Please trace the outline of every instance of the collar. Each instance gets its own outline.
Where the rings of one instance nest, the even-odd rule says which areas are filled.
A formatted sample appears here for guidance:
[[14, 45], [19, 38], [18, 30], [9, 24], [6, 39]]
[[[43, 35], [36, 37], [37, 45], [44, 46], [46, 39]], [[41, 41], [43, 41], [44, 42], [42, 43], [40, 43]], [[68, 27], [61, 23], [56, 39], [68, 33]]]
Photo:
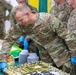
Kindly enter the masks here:
[[45, 22], [42, 20], [42, 17], [40, 13], [37, 13], [37, 19], [34, 25], [33, 29], [39, 25]]

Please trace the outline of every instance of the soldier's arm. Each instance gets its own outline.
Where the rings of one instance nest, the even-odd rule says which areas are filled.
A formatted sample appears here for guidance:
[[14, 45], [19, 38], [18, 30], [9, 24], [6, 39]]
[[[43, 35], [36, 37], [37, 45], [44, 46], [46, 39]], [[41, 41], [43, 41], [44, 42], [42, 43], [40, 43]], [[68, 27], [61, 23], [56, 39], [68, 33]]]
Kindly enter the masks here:
[[76, 14], [74, 15], [72, 14], [68, 20], [67, 25], [69, 31], [76, 35]]
[[66, 11], [61, 11], [58, 16], [58, 20], [59, 19], [62, 21], [64, 21], [68, 15]]
[[23, 34], [19, 31], [20, 29], [15, 26], [17, 25], [13, 25], [10, 30], [6, 37], [5, 38], [3, 42], [1, 51], [6, 52], [10, 53], [9, 52], [13, 44], [17, 42], [18, 38]]
[[[75, 35], [70, 32], [67, 28], [64, 27], [64, 25], [58, 19], [54, 17], [52, 19], [51, 21], [53, 21], [51, 22], [52, 23], [52, 28], [53, 28], [53, 30], [57, 33], [57, 35], [65, 41], [65, 43], [70, 52], [71, 52], [71, 56], [73, 54], [73, 55], [76, 55], [76, 37], [74, 36]], [[53, 23], [52, 22], [53, 22]]]
[[7, 11], [8, 10], [10, 12], [12, 8], [12, 5], [5, 1], [4, 0], [4, 5]]
[[51, 14], [55, 15], [59, 20], [63, 21], [67, 20], [67, 19], [69, 16], [69, 14], [66, 10], [60, 11], [58, 15], [56, 15], [55, 11], [57, 10], [52, 9]]
[[73, 9], [68, 3], [64, 6], [66, 7], [62, 9], [64, 10], [60, 10], [58, 13], [58, 16], [56, 13], [57, 9], [56, 11], [56, 7], [59, 7], [56, 5], [54, 5], [50, 13], [54, 15], [66, 25], [64, 26], [67, 26], [67, 22], [71, 12]]
[[59, 13], [58, 18], [59, 19], [62, 21], [67, 21], [69, 17], [71, 12], [73, 9], [67, 2], [67, 6], [63, 9], [65, 10], [61, 10]]
[[12, 9], [12, 5], [5, 1], [4, 0], [4, 4], [5, 10], [8, 10], [9, 11], [9, 15], [5, 17], [5, 19], [9, 19], [10, 13]]

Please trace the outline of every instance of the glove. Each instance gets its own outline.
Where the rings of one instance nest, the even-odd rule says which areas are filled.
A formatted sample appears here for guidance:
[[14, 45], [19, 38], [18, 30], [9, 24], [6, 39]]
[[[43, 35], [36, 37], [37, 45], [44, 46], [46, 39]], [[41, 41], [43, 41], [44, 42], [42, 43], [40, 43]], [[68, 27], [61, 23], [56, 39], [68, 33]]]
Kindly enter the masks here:
[[25, 39], [24, 36], [21, 36], [18, 40], [18, 42], [23, 43]]
[[28, 41], [25, 39], [23, 43], [24, 47], [24, 50], [28, 50]]
[[76, 56], [72, 56], [74, 57], [71, 57], [71, 62], [74, 66], [76, 63]]
[[7, 63], [5, 62], [1, 62], [1, 69], [3, 73], [4, 71], [7, 67]]
[[24, 48], [22, 49], [27, 50], [28, 50], [28, 41], [23, 37], [25, 36], [21, 36], [18, 40], [19, 42], [23, 44]]

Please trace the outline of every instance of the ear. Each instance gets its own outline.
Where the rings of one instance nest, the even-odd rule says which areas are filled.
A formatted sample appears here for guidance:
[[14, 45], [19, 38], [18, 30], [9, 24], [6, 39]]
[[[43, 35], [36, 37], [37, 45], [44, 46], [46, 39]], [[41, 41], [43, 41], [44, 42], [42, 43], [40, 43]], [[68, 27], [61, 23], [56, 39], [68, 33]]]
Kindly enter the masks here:
[[25, 14], [28, 15], [31, 13], [28, 11], [27, 10]]

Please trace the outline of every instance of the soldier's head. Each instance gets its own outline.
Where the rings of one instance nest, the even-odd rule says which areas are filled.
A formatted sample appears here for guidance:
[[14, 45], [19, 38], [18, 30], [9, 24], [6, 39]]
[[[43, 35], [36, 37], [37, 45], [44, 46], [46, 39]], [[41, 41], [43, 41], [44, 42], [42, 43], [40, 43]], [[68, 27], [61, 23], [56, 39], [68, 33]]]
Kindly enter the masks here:
[[17, 21], [18, 21], [19, 25], [23, 25], [27, 26], [34, 23], [36, 20], [36, 14], [33, 14], [28, 6], [24, 4], [20, 4], [19, 6], [18, 4], [18, 8], [17, 6], [15, 13], [14, 11], [14, 16]]
[[28, 0], [15, 0], [19, 3], [17, 4], [27, 4], [28, 2]]
[[64, 3], [66, 0], [54, 0], [55, 3], [58, 4]]
[[70, 0], [68, 1], [71, 6], [75, 9], [76, 9], [76, 0]]

